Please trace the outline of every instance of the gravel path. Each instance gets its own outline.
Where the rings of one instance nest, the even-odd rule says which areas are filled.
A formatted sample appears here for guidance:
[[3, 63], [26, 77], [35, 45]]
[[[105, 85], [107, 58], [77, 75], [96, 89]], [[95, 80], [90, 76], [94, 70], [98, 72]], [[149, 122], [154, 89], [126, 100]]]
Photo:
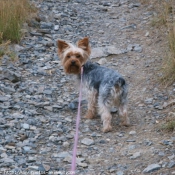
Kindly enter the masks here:
[[11, 62], [9, 57], [5, 55], [0, 66], [0, 158], [0, 174], [57, 174], [63, 175], [70, 170], [71, 158], [73, 146], [73, 139], [75, 131], [75, 123], [77, 111], [77, 102], [78, 94], [72, 80], [72, 76], [66, 76], [61, 66], [57, 53], [56, 42], [58, 38], [74, 42], [86, 36], [89, 36], [93, 52], [91, 57], [92, 61], [97, 62], [107, 67], [118, 70], [126, 79], [129, 85], [129, 116], [133, 125], [127, 128], [120, 126], [117, 117], [117, 111], [112, 108], [113, 118], [113, 131], [109, 133], [103, 133], [101, 120], [98, 116], [92, 120], [88, 120], [83, 117], [86, 110], [86, 101], [83, 99], [82, 112], [82, 117], [80, 127], [77, 161], [77, 175], [139, 175], [143, 174], [162, 175], [168, 175], [175, 174], [175, 150], [174, 146], [175, 138], [172, 133], [167, 133], [159, 131], [159, 124], [167, 116], [170, 109], [164, 109], [163, 104], [174, 97], [174, 86], [168, 88], [160, 87], [156, 80], [159, 76], [159, 69], [162, 59], [161, 39], [157, 34], [155, 29], [150, 27], [149, 22], [155, 13], [150, 6], [140, 4], [137, 0], [110, 0], [106, 1], [94, 0], [36, 0], [35, 3], [40, 11], [38, 17], [30, 22], [24, 38], [19, 45], [15, 45], [14, 49], [19, 54], [19, 60], [15, 62]]

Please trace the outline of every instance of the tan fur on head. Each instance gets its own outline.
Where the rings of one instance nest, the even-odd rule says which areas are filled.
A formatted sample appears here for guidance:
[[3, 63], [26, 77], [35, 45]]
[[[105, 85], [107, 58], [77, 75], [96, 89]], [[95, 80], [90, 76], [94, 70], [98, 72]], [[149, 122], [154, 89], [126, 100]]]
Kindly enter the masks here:
[[57, 41], [58, 49], [58, 54], [60, 58], [62, 57], [62, 53], [68, 48], [70, 47], [69, 44], [64, 41], [60, 40]]
[[64, 67], [65, 72], [71, 74], [79, 74], [81, 69], [81, 66], [86, 62], [90, 55], [91, 51], [89, 43], [89, 39], [86, 37], [76, 43], [78, 44], [77, 45], [73, 45], [73, 44], [65, 42], [66, 41], [59, 40], [57, 41], [58, 47], [58, 54], [61, 60], [62, 64]]
[[86, 36], [84, 39], [80, 40], [77, 42], [77, 46], [87, 52], [89, 56], [91, 54], [91, 50], [89, 44], [89, 40]]

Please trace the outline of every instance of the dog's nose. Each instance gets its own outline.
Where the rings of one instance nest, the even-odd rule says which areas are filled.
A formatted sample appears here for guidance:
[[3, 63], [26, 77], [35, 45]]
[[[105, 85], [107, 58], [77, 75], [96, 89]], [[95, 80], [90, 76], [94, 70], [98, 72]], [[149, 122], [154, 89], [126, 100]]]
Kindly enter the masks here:
[[71, 62], [72, 65], [75, 65], [75, 61], [73, 59]]

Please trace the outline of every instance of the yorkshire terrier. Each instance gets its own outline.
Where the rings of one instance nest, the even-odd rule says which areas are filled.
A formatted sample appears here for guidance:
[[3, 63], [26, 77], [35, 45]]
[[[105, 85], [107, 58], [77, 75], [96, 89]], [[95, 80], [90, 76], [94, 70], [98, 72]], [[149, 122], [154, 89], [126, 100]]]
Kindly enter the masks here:
[[117, 106], [119, 115], [121, 117], [122, 125], [129, 126], [130, 122], [127, 113], [127, 92], [128, 94], [127, 85], [125, 79], [117, 72], [111, 69], [101, 66], [96, 63], [94, 63], [87, 61], [91, 53], [91, 47], [90, 49], [89, 39], [86, 37], [78, 41], [76, 45], [60, 40], [57, 41], [58, 47], [58, 54], [61, 60], [61, 62], [64, 68], [65, 73], [70, 74], [74, 74], [77, 76], [77, 80], [80, 81], [81, 69], [83, 65], [83, 76], [82, 74], [83, 89], [85, 89], [88, 102], [88, 109], [86, 114], [86, 118], [91, 119], [95, 117], [97, 111], [101, 117], [103, 124], [103, 132], [108, 132], [112, 130], [111, 122], [112, 116], [110, 110], [112, 106]]

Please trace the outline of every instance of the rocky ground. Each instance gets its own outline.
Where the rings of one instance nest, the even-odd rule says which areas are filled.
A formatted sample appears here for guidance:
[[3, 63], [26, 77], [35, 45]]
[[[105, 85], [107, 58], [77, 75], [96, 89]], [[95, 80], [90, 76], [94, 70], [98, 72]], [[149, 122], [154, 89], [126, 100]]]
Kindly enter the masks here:
[[164, 47], [161, 36], [157, 34], [157, 30], [149, 25], [150, 22], [155, 13], [149, 5], [145, 5], [133, 0], [110, 0], [106, 1], [94, 0], [46, 0], [40, 1], [38, 0], [34, 2], [39, 9], [39, 14], [37, 18], [32, 20], [28, 25], [24, 39], [17, 45], [14, 48], [19, 57], [18, 61], [12, 62], [9, 57], [5, 55], [0, 66], [0, 158], [0, 174], [32, 174], [42, 172], [42, 174], [66, 174], [70, 169], [72, 151], [73, 147], [75, 128], [75, 123], [77, 112], [77, 102], [78, 94], [70, 77], [65, 75], [61, 66], [57, 53], [56, 42], [58, 38], [75, 42], [85, 36], [89, 36], [93, 52], [91, 57], [92, 61], [96, 61], [105, 66], [119, 71], [126, 79], [129, 85], [129, 115], [132, 125], [128, 128], [120, 126], [117, 117], [117, 111], [112, 109], [113, 117], [113, 131], [109, 133], [102, 133], [102, 124], [99, 117], [93, 120], [88, 120], [83, 117], [86, 110], [86, 100], [83, 101], [82, 110], [82, 116], [80, 126], [76, 175], [139, 175], [143, 174], [164, 175], [168, 175], [175, 174], [175, 147], [174, 149], [175, 138], [172, 133], [162, 132], [159, 128], [161, 121], [165, 120], [169, 112], [173, 110], [173, 107], [165, 107], [169, 100], [174, 99], [174, 89], [173, 85], [168, 88], [159, 85], [158, 80], [161, 74], [159, 71], [163, 57]]

